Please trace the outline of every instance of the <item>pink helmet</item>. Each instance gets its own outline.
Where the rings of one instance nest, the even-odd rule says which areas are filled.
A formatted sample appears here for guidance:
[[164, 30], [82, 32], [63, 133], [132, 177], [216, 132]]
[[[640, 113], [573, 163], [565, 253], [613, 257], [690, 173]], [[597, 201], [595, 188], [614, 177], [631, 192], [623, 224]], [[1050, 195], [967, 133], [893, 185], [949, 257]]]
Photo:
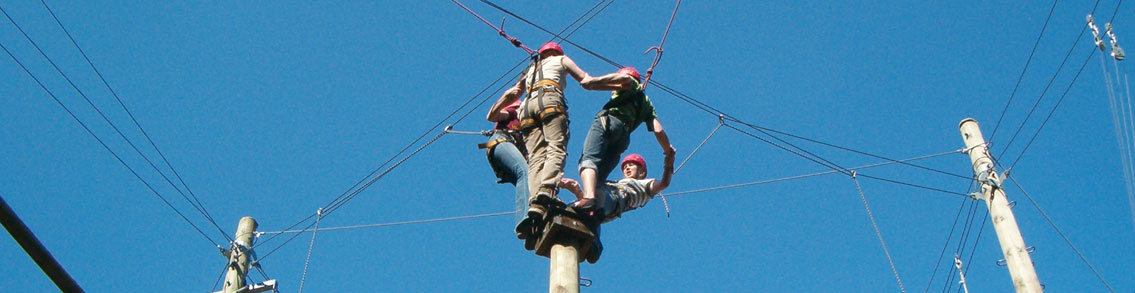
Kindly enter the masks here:
[[565, 53], [564, 52], [562, 48], [558, 43], [554, 42], [548, 42], [541, 47], [538, 52], [541, 54], [548, 50], [553, 50], [560, 53], [561, 54]]
[[617, 73], [622, 73], [627, 74], [635, 78], [636, 80], [641, 81], [641, 77], [639, 73], [635, 68], [631, 67], [623, 67], [618, 70]]
[[635, 163], [639, 165], [643, 170], [644, 175], [646, 174], [647, 168], [645, 160], [641, 155], [632, 153], [632, 154], [625, 156], [620, 165], [620, 168], [624, 166], [628, 163]]

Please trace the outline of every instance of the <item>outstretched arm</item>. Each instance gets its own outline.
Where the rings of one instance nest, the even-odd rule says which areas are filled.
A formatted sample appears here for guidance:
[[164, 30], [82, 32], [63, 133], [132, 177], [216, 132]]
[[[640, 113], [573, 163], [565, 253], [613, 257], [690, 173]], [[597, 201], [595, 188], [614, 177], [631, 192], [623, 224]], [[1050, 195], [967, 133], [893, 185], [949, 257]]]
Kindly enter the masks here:
[[634, 77], [624, 73], [616, 72], [597, 77], [581, 80], [580, 83], [583, 88], [590, 90], [625, 90], [630, 89], [636, 85], [632, 82]]
[[670, 150], [665, 153], [664, 168], [662, 176], [660, 180], [656, 180], [651, 182], [650, 190], [652, 194], [657, 194], [668, 187], [670, 184], [671, 180], [674, 170], [674, 163], [676, 152], [671, 145]]
[[524, 84], [523, 80], [520, 80], [511, 88], [505, 91], [502, 95], [492, 106], [486, 116], [486, 119], [491, 122], [498, 122], [508, 120], [510, 115], [504, 108], [511, 104], [522, 95], [523, 91], [522, 89]]
[[560, 183], [557, 185], [560, 187], [566, 189], [572, 193], [578, 198], [583, 198], [583, 192], [579, 184], [576, 180], [568, 178], [561, 178]]
[[652, 129], [653, 127], [655, 137], [659, 144], [663, 149], [664, 153], [672, 153], [675, 151], [669, 140], [668, 136], [659, 120], [655, 118], [652, 123]]

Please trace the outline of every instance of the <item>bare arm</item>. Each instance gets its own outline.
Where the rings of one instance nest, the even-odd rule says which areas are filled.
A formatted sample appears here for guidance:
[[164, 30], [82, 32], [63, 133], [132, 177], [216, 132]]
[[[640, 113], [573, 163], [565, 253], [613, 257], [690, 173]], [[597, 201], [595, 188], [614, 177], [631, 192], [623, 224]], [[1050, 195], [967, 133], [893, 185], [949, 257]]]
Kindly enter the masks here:
[[566, 189], [572, 193], [578, 198], [583, 198], [583, 192], [579, 184], [576, 180], [568, 178], [561, 178], [560, 183], [557, 185], [560, 187]]
[[676, 152], [672, 146], [671, 146], [665, 154], [664, 169], [661, 179], [653, 181], [651, 183], [650, 189], [653, 194], [658, 194], [663, 190], [669, 187], [674, 170], [673, 166]]
[[503, 109], [520, 97], [523, 92], [522, 88], [525, 81], [521, 80], [511, 88], [505, 91], [502, 95], [492, 106], [486, 116], [486, 119], [491, 122], [500, 122], [509, 119], [509, 113]]
[[586, 89], [591, 89], [588, 88], [588, 84], [594, 83], [590, 80], [595, 79], [577, 65], [573, 60], [566, 56], [563, 56], [562, 63], [563, 65], [570, 75]]
[[597, 77], [594, 77], [589, 79], [581, 80], [580, 83], [583, 88], [590, 90], [628, 90], [636, 85], [632, 82], [634, 78], [628, 74], [616, 72]]
[[672, 153], [675, 151], [668, 138], [668, 136], [659, 120], [655, 118], [652, 123], [652, 129], [653, 127], [655, 137], [659, 144], [663, 149], [665, 153]]

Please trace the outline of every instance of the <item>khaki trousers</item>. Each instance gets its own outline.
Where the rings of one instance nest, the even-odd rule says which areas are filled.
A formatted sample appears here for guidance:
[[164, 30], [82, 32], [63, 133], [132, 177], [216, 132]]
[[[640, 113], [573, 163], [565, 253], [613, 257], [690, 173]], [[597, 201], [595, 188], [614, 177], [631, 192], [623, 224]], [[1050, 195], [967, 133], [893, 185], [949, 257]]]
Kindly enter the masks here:
[[[529, 201], [542, 192], [555, 196], [558, 184], [563, 175], [564, 162], [567, 156], [566, 146], [570, 137], [569, 128], [569, 121], [566, 111], [566, 104], [561, 93], [550, 89], [536, 89], [533, 97], [526, 99], [522, 105], [519, 115], [519, 119], [532, 118], [537, 121], [536, 125], [524, 132], [526, 146], [528, 150], [528, 167]], [[538, 117], [543, 110], [551, 107], [559, 107], [566, 112], [548, 114]]]

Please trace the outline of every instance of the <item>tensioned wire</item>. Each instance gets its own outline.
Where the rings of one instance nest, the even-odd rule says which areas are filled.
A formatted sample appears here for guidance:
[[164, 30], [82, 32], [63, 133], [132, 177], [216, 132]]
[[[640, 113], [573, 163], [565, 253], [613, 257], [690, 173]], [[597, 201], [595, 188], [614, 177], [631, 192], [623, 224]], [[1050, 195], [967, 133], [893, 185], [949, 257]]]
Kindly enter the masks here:
[[[463, 216], [393, 222], [376, 224], [368, 224], [332, 227], [319, 228], [318, 231], [328, 231], [358, 229], [387, 227], [392, 226], [418, 224], [475, 219], [480, 218], [510, 215], [515, 213], [510, 211], [502, 212]], [[784, 182], [794, 180], [839, 173], [840, 171], [830, 170], [826, 171], [751, 182], [677, 192], [659, 194], [666, 196], [675, 196], [738, 188], [743, 187], [773, 183]], [[897, 164], [904, 162], [923, 160], [945, 156], [960, 153], [956, 150], [928, 155], [893, 161], [883, 162], [853, 167], [856, 170], [861, 170]], [[276, 235], [281, 234], [300, 234], [313, 231], [311, 229], [291, 230], [285, 230], [280, 231], [264, 232], [258, 232], [262, 234]]]
[[[146, 139], [165, 164], [193, 199], [192, 205], [199, 206], [198, 211], [202, 213], [207, 220], [218, 229], [223, 236], [229, 241], [232, 241], [231, 237], [216, 223], [214, 219], [198, 198], [193, 192], [156, 144], [140, 124], [132, 113], [126, 106], [115, 90], [114, 90], [83, 49], [79, 46], [74, 38], [61, 22], [57, 16], [44, 0], [40, 0], [44, 7], [49, 13], [63, 32], [64, 32], [70, 41], [118, 103], [123, 110]], [[174, 186], [175, 190], [178, 187]]]
[[1037, 38], [1024, 66], [1012, 91], [1000, 115], [990, 136], [991, 139], [994, 138], [1005, 115], [1021, 83], [1026, 72], [1029, 67], [1041, 40], [1044, 34], [1059, 0], [1054, 0], [1047, 17]]
[[[714, 108], [664, 85], [656, 80], [649, 81], [655, 85], [678, 98], [716, 117], [723, 116], [761, 132], [772, 131], [773, 130], [750, 124]], [[487, 0], [480, 0], [480, 1], [544, 32], [549, 34], [556, 35], [556, 34], [514, 13]], [[624, 67], [608, 58], [607, 58], [565, 38], [564, 41], [591, 55], [616, 67]], [[784, 142], [804, 153], [811, 153], [803, 149], [789, 143]], [[829, 167], [838, 166], [833, 163], [829, 165], [822, 163], [821, 164]], [[813, 155], [820, 161], [828, 161], [820, 157]], [[779, 138], [766, 133], [766, 134], [775, 139], [783, 141]], [[855, 151], [853, 152], [868, 155], [866, 152]], [[869, 155], [877, 158], [886, 158], [882, 156]], [[847, 151], [854, 151], [848, 148], [839, 148]], [[774, 131], [783, 135], [787, 135], [787, 133]], [[814, 140], [808, 140], [815, 143], [820, 143]], [[954, 175], [963, 178], [969, 178], [964, 176]], [[938, 172], [949, 174], [943, 171], [935, 171]], [[831, 144], [823, 144], [829, 146], [835, 146]], [[802, 137], [792, 136], [799, 139]], [[921, 168], [926, 167], [914, 166]]]
[[[69, 77], [59, 67], [40, 47], [12, 17], [7, 12], [1, 5], [0, 10], [13, 25], [37, 51], [64, 79], [96, 112], [106, 123], [110, 125], [113, 130], [140, 156], [171, 186], [196, 210], [204, 216], [206, 213], [191, 200], [146, 156], [136, 147], [130, 139], [126, 137], [122, 131], [112, 122], [109, 119]], [[224, 231], [215, 222], [210, 221], [217, 230], [228, 239]], [[220, 247], [210, 237], [209, 239], [214, 245]], [[14, 61], [16, 56], [10, 55]], [[126, 164], [124, 160], [120, 160], [122, 164]], [[109, 150], [109, 146], [103, 145]], [[207, 215], [205, 219], [211, 219]], [[177, 209], [170, 204], [171, 208]], [[41, 87], [46, 88], [41, 83]], [[77, 116], [72, 116], [77, 120]], [[136, 174], [137, 175], [141, 181], [141, 177]], [[30, 71], [27, 71], [30, 76]]]
[[149, 189], [154, 194], [184, 220], [201, 235], [215, 246], [220, 247], [215, 241], [206, 234], [183, 214], [178, 210], [156, 190], [147, 182], [116, 153], [84, 123], [53, 93], [12, 54], [1, 42], [0, 48], [22, 69], [59, 105], [89, 134], [97, 140], [101, 146], [112, 154], [112, 156]]
[[[1073, 40], [1073, 41], [1061, 63], [1041, 93], [1025, 118], [1020, 124], [1010, 139], [1005, 145], [997, 158], [1003, 157], [1032, 116], [1042, 100], [1052, 86], [1058, 76], [1063, 69], [1076, 47], [1081, 41], [1081, 39], [1089, 26], [1085, 23], [1081, 30]], [[1093, 8], [1090, 14], [1094, 14], [1097, 8], [1098, 8], [1099, 0], [1097, 0], [1093, 6]], [[991, 136], [988, 140], [992, 141], [997, 141], [995, 137]], [[1074, 83], [1075, 79], [1074, 78], [1069, 87]]]
[[[456, 109], [404, 148], [399, 153], [392, 157], [365, 177], [361, 179], [353, 186], [342, 194], [334, 201], [326, 206], [325, 214], [328, 214], [354, 197], [367, 187], [395, 168], [414, 154], [412, 154], [403, 159], [397, 164], [389, 168], [382, 174], [376, 177], [362, 187], [356, 189], [360, 184], [373, 175], [416, 143], [423, 137], [442, 124], [490, 88], [506, 77], [512, 75], [515, 70], [530, 58], [526, 57], [509, 70], [468, 100], [460, 107]], [[574, 21], [572, 22], [573, 26], [580, 19], [595, 11], [593, 16], [582, 23], [569, 33], [569, 36], [588, 22], [596, 15], [603, 11], [613, 0], [605, 6], [597, 11], [594, 10], [600, 4], [608, 0], [602, 0]], [[488, 101], [492, 96], [487, 96], [476, 106], [472, 107], [463, 115], [457, 120], [453, 124], [460, 122], [481, 105]], [[420, 151], [446, 133], [448, 131], [444, 131], [428, 143], [422, 146], [415, 152]], [[309, 216], [290, 226], [285, 230], [290, 229], [311, 219], [314, 215]], [[276, 251], [285, 244], [296, 237], [293, 236], [279, 246], [263, 256], [265, 257]], [[258, 245], [261, 245], [270, 241], [280, 234], [276, 234]], [[493, 92], [498, 92], [510, 84], [506, 83]], [[313, 226], [310, 224], [303, 229], [308, 229]], [[568, 30], [572, 26], [570, 25], [561, 32]]]

